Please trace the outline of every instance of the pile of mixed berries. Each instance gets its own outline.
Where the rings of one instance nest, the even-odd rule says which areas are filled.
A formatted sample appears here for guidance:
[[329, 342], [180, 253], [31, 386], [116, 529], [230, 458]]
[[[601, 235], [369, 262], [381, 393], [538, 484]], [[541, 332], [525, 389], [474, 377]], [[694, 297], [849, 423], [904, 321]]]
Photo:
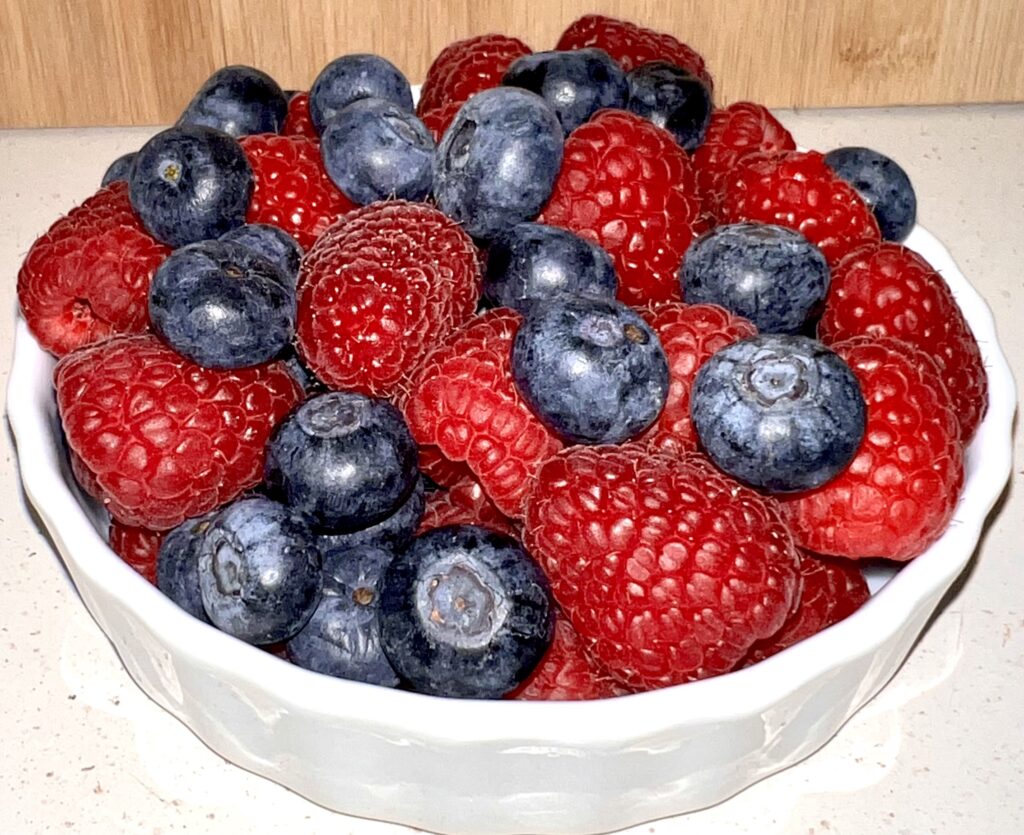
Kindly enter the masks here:
[[944, 532], [963, 486], [965, 449], [987, 408], [986, 378], [976, 340], [943, 280], [922, 257], [899, 244], [915, 223], [915, 192], [898, 164], [866, 148], [803, 152], [768, 110], [750, 102], [714, 107], [712, 80], [699, 54], [669, 35], [593, 14], [571, 24], [553, 51], [534, 53], [518, 39], [490, 34], [452, 43], [432, 63], [417, 104], [403, 73], [377, 55], [346, 55], [326, 66], [307, 93], [288, 94], [258, 69], [232, 65], [213, 74], [175, 124], [111, 166], [98, 192], [53, 225], [32, 247], [17, 278], [22, 314], [39, 343], [59, 359], [54, 376], [59, 413], [75, 478], [111, 514], [111, 547], [189, 614], [304, 667], [330, 675], [450, 697], [592, 699], [691, 681], [753, 664], [847, 616], [869, 597], [857, 560], [914, 558]]

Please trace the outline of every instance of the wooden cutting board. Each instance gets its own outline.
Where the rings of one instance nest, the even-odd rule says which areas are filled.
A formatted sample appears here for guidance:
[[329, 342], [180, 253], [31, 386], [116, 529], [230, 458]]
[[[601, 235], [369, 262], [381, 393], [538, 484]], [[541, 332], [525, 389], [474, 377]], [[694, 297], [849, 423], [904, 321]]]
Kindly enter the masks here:
[[519, 36], [538, 50], [552, 48], [563, 28], [578, 16], [595, 11], [631, 19], [674, 34], [704, 54], [716, 79], [718, 103], [752, 98], [772, 106], [851, 106], [1024, 100], [1024, 0], [640, 0], [636, 2], [596, 2], [589, 0], [281, 0], [0, 0], [0, 127], [149, 124], [172, 122], [207, 74], [228, 63], [248, 63], [270, 72], [285, 88], [306, 89], [324, 63], [345, 52], [374, 51], [391, 59], [414, 81], [422, 79], [433, 56], [450, 40], [493, 31]]

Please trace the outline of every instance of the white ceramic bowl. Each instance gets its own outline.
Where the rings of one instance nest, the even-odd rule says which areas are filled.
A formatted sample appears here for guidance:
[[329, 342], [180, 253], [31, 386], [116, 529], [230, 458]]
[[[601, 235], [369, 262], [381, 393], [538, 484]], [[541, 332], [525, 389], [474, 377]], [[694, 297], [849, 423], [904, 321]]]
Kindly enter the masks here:
[[1005, 485], [1011, 466], [1011, 424], [1016, 400], [1011, 372], [998, 345], [990, 311], [934, 237], [918, 226], [907, 241], [946, 277], [978, 339], [989, 375], [990, 409], [968, 452], [966, 487], [953, 523], [928, 552], [899, 570], [871, 570], [872, 599], [850, 618], [756, 666], [718, 678], [596, 703], [485, 702], [448, 700], [333, 679], [295, 667], [189, 617], [119, 559], [106, 545], [104, 514], [81, 497], [63, 457], [51, 385], [52, 363], [19, 320], [7, 405], [26, 491], [49, 531], [87, 607], [140, 687], [223, 757], [338, 811], [450, 833], [581, 833], [602, 832], [715, 804], [763, 777], [791, 765], [818, 749], [894, 675], [944, 594], [971, 558], [987, 514]]

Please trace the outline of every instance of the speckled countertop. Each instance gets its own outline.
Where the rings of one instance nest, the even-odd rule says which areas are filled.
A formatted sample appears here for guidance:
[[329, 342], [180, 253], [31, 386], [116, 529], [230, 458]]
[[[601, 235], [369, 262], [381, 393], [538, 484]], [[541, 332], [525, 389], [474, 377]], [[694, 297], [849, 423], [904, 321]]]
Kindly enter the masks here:
[[[339, 816], [225, 762], [147, 698], [130, 680], [110, 646], [81, 604], [56, 555], [24, 506], [9, 432], [4, 432], [0, 490], [0, 834], [45, 832], [111, 833], [366, 833], [400, 835], [411, 829]], [[970, 567], [896, 678], [817, 754], [712, 809], [630, 830], [634, 833], [698, 835], [864, 835], [877, 832], [898, 835], [1016, 835], [1024, 830], [1024, 750], [1020, 734], [1024, 713], [1024, 516], [1015, 502], [1023, 477], [1016, 465], [1012, 483]], [[1024, 367], [1024, 105], [983, 107], [781, 112], [782, 120], [804, 146], [870, 145], [900, 160], [918, 187], [920, 221], [947, 244], [958, 264], [994, 308], [1001, 342], [1016, 372]], [[108, 161], [139, 146], [152, 131], [135, 129], [0, 132], [0, 275], [4, 275], [0, 323], [0, 382], [5, 386], [11, 359], [16, 270], [33, 239], [59, 215], [93, 192]]]

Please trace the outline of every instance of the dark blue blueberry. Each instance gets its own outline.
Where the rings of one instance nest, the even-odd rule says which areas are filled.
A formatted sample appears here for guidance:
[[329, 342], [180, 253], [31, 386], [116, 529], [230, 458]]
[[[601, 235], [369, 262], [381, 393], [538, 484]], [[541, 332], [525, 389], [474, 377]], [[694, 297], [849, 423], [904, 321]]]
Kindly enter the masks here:
[[191, 125], [170, 128], [155, 135], [140, 150], [133, 166], [129, 182], [131, 204], [147, 229], [157, 239], [174, 247], [218, 237], [243, 223], [253, 187], [252, 170], [241, 147], [234, 138], [212, 128]]
[[287, 278], [290, 289], [295, 290], [303, 252], [293, 237], [278, 227], [267, 224], [244, 224], [221, 236], [220, 240], [240, 244], [277, 266]]
[[716, 304], [750, 320], [763, 333], [799, 333], [806, 323], [820, 312], [829, 286], [831, 275], [825, 256], [799, 232], [779, 226], [754, 223], [739, 223], [717, 227], [696, 240], [689, 248], [680, 271], [682, 297], [688, 304], [705, 303]]
[[435, 529], [419, 537], [393, 561], [385, 574], [381, 599], [382, 624], [381, 637], [385, 653], [404, 682], [419, 692], [451, 697], [497, 699], [511, 691], [530, 674], [551, 643], [554, 611], [547, 579], [535, 561], [515, 540], [476, 526], [452, 526]]
[[397, 687], [399, 680], [381, 646], [380, 635], [380, 592], [383, 575], [393, 558], [392, 552], [369, 545], [323, 553], [323, 588], [320, 603], [308, 622], [287, 644], [288, 658], [297, 665], [327, 675], [389, 687]]
[[483, 290], [485, 298], [493, 305], [511, 307], [525, 313], [534, 301], [552, 298], [561, 293], [583, 294], [614, 298], [617, 290], [617, 279], [612, 260], [603, 248], [562, 228], [528, 222], [519, 224], [491, 243], [488, 251]]
[[702, 81], [682, 68], [666, 62], [656, 61], [642, 64], [628, 74], [629, 91], [628, 110], [669, 131], [684, 150], [693, 151], [703, 142], [710, 119], [712, 108], [711, 93]]
[[825, 161], [840, 177], [851, 185], [872, 210], [878, 222], [883, 238], [892, 241], [902, 241], [915, 226], [917, 203], [915, 191], [907, 174], [894, 160], [876, 151], [862, 147], [845, 147], [831, 151], [824, 156]]
[[215, 512], [200, 517], [188, 519], [165, 535], [161, 543], [157, 560], [156, 585], [166, 596], [191, 615], [205, 622], [210, 622], [203, 605], [199, 579], [199, 552], [203, 535], [212, 522]]
[[585, 48], [576, 50], [541, 52], [521, 57], [510, 66], [501, 82], [505, 85], [522, 88], [541, 95], [553, 109], [565, 133], [569, 133], [588, 120], [600, 108], [625, 108], [629, 88], [624, 71], [603, 49]]
[[338, 112], [356, 100], [371, 97], [384, 99], [411, 113], [414, 109], [411, 87], [407, 79], [398, 68], [382, 57], [370, 54], [351, 54], [336, 59], [327, 65], [316, 78], [310, 90], [309, 107], [311, 121], [318, 132], [322, 134], [327, 125]]
[[332, 392], [308, 399], [278, 426], [268, 445], [265, 478], [276, 494], [320, 532], [338, 533], [361, 530], [382, 521], [394, 512], [414, 488], [417, 479], [418, 450], [401, 413], [388, 402], [349, 392]]
[[105, 187], [116, 181], [122, 180], [128, 181], [137, 152], [129, 152], [115, 159], [109, 166], [103, 176], [101, 183], [101, 187]]
[[288, 98], [274, 79], [262, 71], [242, 65], [220, 68], [201, 86], [179, 119], [177, 124], [201, 125], [222, 131], [234, 137], [260, 133], [279, 133], [287, 116]]
[[715, 353], [700, 369], [691, 392], [691, 412], [701, 444], [718, 467], [735, 478], [769, 492], [791, 492], [819, 487], [839, 473], [852, 459], [865, 433], [866, 408], [858, 381], [846, 363], [820, 342], [803, 336], [763, 335], [736, 342]]
[[321, 558], [308, 530], [285, 506], [264, 497], [257, 496], [238, 500], [217, 512], [204, 532], [199, 546], [198, 569], [203, 606], [211, 622], [223, 631], [252, 644], [269, 644], [289, 639], [305, 625], [319, 603], [321, 588]]
[[434, 191], [439, 208], [462, 225], [475, 238], [492, 239], [519, 223], [537, 216], [550, 195], [562, 161], [564, 134], [554, 112], [539, 95], [513, 87], [498, 87], [477, 93], [459, 110], [437, 149], [434, 172]]
[[608, 299], [566, 295], [532, 307], [515, 336], [511, 360], [513, 377], [519, 391], [540, 420], [563, 439], [572, 443], [605, 444], [623, 443], [641, 433], [655, 421], [664, 406], [670, 384], [667, 358], [656, 334], [639, 315], [620, 302]]
[[272, 360], [290, 343], [294, 330], [296, 303], [289, 281], [279, 268], [241, 244], [222, 241], [204, 241], [175, 250], [156, 270], [149, 291], [149, 316], [155, 332], [180, 354], [207, 368], [238, 368], [256, 365]]
[[340, 190], [356, 203], [365, 204], [390, 198], [422, 201], [431, 191], [435, 143], [431, 133], [418, 117], [390, 101], [377, 98], [364, 98], [351, 103], [334, 115], [323, 130], [320, 150], [327, 173]]
[[317, 544], [323, 553], [365, 546], [372, 546], [394, 551], [402, 550], [412, 539], [424, 513], [426, 500], [424, 479], [422, 475], [417, 481], [411, 493], [393, 513], [383, 520], [366, 528], [345, 533], [321, 534], [317, 536]]

